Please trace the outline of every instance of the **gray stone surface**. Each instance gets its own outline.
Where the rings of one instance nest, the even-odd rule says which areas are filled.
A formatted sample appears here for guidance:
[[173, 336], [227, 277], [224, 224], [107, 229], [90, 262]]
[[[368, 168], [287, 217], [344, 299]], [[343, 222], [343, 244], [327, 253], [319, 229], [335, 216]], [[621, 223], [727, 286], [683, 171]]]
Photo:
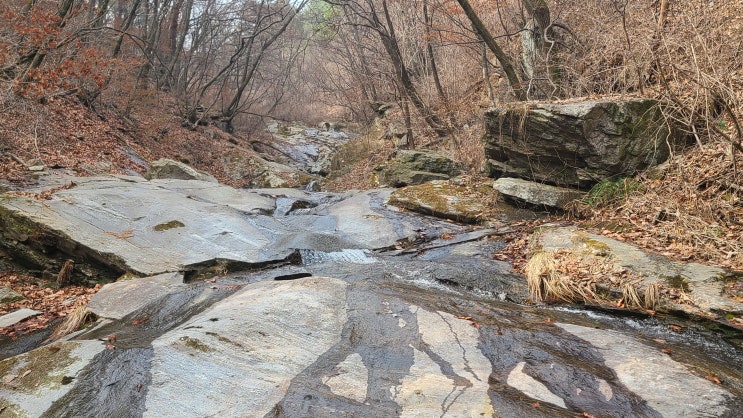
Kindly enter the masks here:
[[131, 278], [104, 285], [93, 297], [88, 304], [88, 310], [101, 318], [119, 319], [138, 311], [168, 294], [174, 293], [183, 289], [183, 273], [165, 273], [155, 276], [140, 278]]
[[[87, 246], [97, 253], [114, 249], [122, 265], [175, 266], [197, 258], [203, 263], [180, 267], [186, 271], [118, 282], [103, 287], [88, 307], [102, 317], [92, 326], [67, 337], [69, 341], [14, 355], [32, 349], [4, 350], [11, 357], [0, 362], [0, 407], [3, 413], [25, 416], [153, 416], [403, 417], [524, 416], [571, 417], [585, 413], [596, 416], [743, 416], [743, 372], [731, 365], [743, 363], [743, 352], [727, 341], [682, 325], [680, 333], [669, 331], [664, 318], [617, 317], [572, 309], [556, 309], [506, 301], [524, 302], [527, 293], [523, 278], [514, 275], [510, 264], [492, 259], [503, 244], [491, 230], [478, 230], [387, 208], [391, 189], [333, 195], [289, 191], [234, 191], [195, 181], [95, 178], [74, 180], [78, 185], [57, 192], [42, 203], [7, 194], [0, 203], [11, 213], [44, 223], [64, 237], [67, 251]], [[172, 233], [168, 238], [145, 245], [133, 237]], [[562, 240], [546, 234], [545, 248], [558, 247]], [[716, 375], [723, 384], [719, 386], [705, 380], [704, 375]], [[37, 345], [27, 340], [4, 342], [29, 347]], [[293, 254], [279, 263], [270, 262], [285, 254]], [[170, 224], [160, 232], [154, 226]]]
[[[383, 205], [391, 191], [384, 190], [336, 195], [317, 193], [310, 198], [306, 192], [275, 192], [239, 190], [213, 183], [178, 180], [145, 180], [134, 178], [78, 178], [74, 187], [58, 191], [45, 201], [16, 196], [3, 200], [0, 204], [20, 217], [44, 225], [77, 262], [86, 257], [101, 259], [122, 271], [131, 271], [145, 276], [186, 269], [219, 259], [258, 264], [283, 260], [299, 249], [318, 249], [322, 251], [339, 251], [344, 248], [378, 249], [393, 246], [400, 240], [415, 236], [417, 230], [434, 229], [439, 235], [452, 227], [444, 223], [425, 222], [411, 214], [401, 214]], [[293, 201], [303, 200], [297, 209], [276, 217], [266, 216], [277, 210], [276, 200], [283, 200], [290, 209]]]
[[22, 308], [1, 316], [0, 317], [0, 327], [6, 327], [11, 326], [28, 318], [41, 314], [42, 312], [35, 310], [27, 308]]
[[[180, 415], [185, 416], [265, 416], [282, 399], [292, 379], [309, 366], [324, 352], [340, 341], [342, 327], [346, 320], [345, 305], [345, 283], [334, 279], [316, 277], [287, 282], [263, 282], [236, 294], [153, 342], [152, 382], [148, 390], [145, 417], [171, 416], [176, 398]], [[194, 391], [194, 386], [203, 389]]]
[[4, 304], [5, 303], [9, 303], [19, 301], [25, 299], [22, 295], [14, 291], [10, 288], [6, 287], [2, 287], [0, 290], [0, 303]]
[[[237, 191], [226, 186], [193, 181], [189, 192], [194, 192], [193, 196], [177, 190], [184, 187], [183, 181], [123, 181], [113, 178], [86, 178], [78, 180], [75, 187], [55, 193], [51, 200], [41, 201], [19, 197], [0, 204], [69, 237], [80, 245], [91, 248], [124, 271], [129, 270], [146, 275], [178, 270], [187, 265], [220, 258], [249, 262], [263, 262], [284, 258], [288, 254], [279, 254], [263, 251], [277, 234], [288, 233], [277, 226], [269, 232], [246, 217], [244, 212], [252, 208], [260, 210], [268, 207], [266, 197], [245, 191]], [[221, 192], [226, 196], [226, 202], [213, 203]], [[236, 193], [242, 193], [243, 200], [235, 199]], [[227, 204], [236, 201], [238, 209]], [[207, 199], [197, 199], [201, 195], [207, 195]]]
[[298, 123], [293, 123], [287, 126], [281, 126], [277, 123], [272, 125], [269, 130], [272, 134], [271, 141], [264, 142], [259, 140], [253, 141], [252, 146], [255, 150], [267, 155], [273, 160], [290, 167], [315, 175], [326, 176], [330, 171], [333, 156], [342, 145], [355, 135], [344, 132], [341, 124], [331, 123], [321, 129], [307, 127]]
[[[444, 312], [432, 312], [412, 305], [409, 310], [416, 315], [418, 329], [423, 344], [413, 350], [413, 362], [407, 375], [400, 384], [390, 388], [394, 399], [402, 407], [401, 416], [437, 416], [443, 412], [449, 416], [495, 416], [495, 411], [487, 393], [489, 388], [488, 379], [493, 366], [477, 347], [479, 332], [466, 321]], [[441, 367], [442, 363], [447, 365], [449, 370], [444, 371]], [[452, 344], [452, 338], [456, 339], [456, 344]]]
[[159, 160], [152, 162], [150, 169], [145, 173], [145, 178], [150, 179], [170, 179], [193, 180], [212, 182], [216, 183], [217, 181], [213, 176], [195, 169], [181, 162], [163, 158]]
[[689, 289], [688, 295], [690, 304], [680, 304], [661, 298], [661, 306], [665, 309], [681, 310], [693, 314], [701, 313], [709, 317], [722, 319], [728, 313], [739, 315], [743, 314], [743, 303], [725, 294], [724, 289], [725, 281], [722, 279], [726, 273], [724, 269], [693, 263], [676, 262], [664, 256], [645, 251], [636, 246], [600, 235], [592, 234], [574, 227], [556, 227], [552, 228], [542, 228], [539, 234], [535, 237], [544, 250], [551, 251], [562, 249], [580, 249], [586, 247], [586, 243], [598, 243], [606, 253], [607, 262], [615, 263], [618, 269], [627, 269], [643, 277], [643, 286], [656, 282], [669, 286], [682, 280]]
[[52, 404], [70, 391], [75, 386], [70, 384], [92, 360], [99, 353], [105, 349], [101, 341], [68, 341], [55, 343], [0, 362], [0, 370], [2, 382], [0, 386], [0, 405], [2, 405], [2, 413], [11, 416], [20, 416], [37, 417], [42, 415]]
[[578, 190], [548, 185], [515, 178], [511, 178], [503, 177], [496, 180], [493, 185], [494, 189], [507, 197], [528, 203], [532, 205], [544, 206], [561, 209], [565, 209], [567, 204], [575, 200], [580, 199], [586, 194]]
[[543, 402], [548, 402], [562, 408], [566, 408], [564, 400], [550, 391], [549, 388], [524, 372], [524, 367], [527, 362], [519, 362], [516, 366], [509, 374], [507, 380], [507, 384], [524, 393], [525, 395]]
[[386, 217], [371, 208], [372, 193], [379, 195], [380, 199], [387, 200], [392, 190], [384, 190], [372, 192], [363, 192], [328, 207], [328, 213], [335, 221], [337, 231], [347, 238], [360, 244], [365, 248], [382, 248], [394, 245], [397, 240], [414, 235], [415, 226], [411, 223], [404, 223], [396, 224]]
[[474, 194], [469, 190], [463, 187], [454, 185], [447, 181], [435, 180], [424, 184], [418, 184], [397, 189], [392, 193], [388, 201], [392, 205], [423, 214], [430, 215], [464, 223], [476, 223], [483, 220], [485, 213], [491, 209], [488, 204], [494, 202], [495, 192], [491, 196]]
[[664, 161], [669, 155], [668, 140], [673, 148], [684, 145], [680, 135], [668, 136], [669, 132], [664, 118], [655, 99], [627, 99], [608, 101], [591, 100], [569, 103], [531, 103], [508, 109], [493, 108], [485, 112], [486, 130], [485, 149], [490, 175], [494, 177], [516, 177], [567, 186], [587, 186], [613, 176], [630, 175]]
[[562, 328], [595, 346], [604, 358], [607, 366], [612, 368], [621, 382], [644, 400], [664, 417], [723, 416], [727, 409], [723, 406], [733, 395], [703, 377], [691, 373], [687, 368], [673, 360], [667, 355], [641, 343], [622, 333], [569, 324], [557, 324]]

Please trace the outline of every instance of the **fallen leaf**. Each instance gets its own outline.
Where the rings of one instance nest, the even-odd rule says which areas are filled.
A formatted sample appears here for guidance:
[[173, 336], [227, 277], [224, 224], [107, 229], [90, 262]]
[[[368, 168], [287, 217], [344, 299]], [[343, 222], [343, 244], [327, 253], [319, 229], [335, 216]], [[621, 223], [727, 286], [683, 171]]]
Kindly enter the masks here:
[[672, 350], [667, 348], [663, 348], [665, 349], [660, 350], [664, 353], [669, 355], [672, 354]]
[[533, 405], [532, 406], [535, 408], [539, 408], [541, 406], [539, 402], [535, 402], [531, 404]]
[[668, 328], [675, 332], [681, 332], [683, 331], [683, 327], [679, 325], [675, 324], [669, 324]]
[[454, 238], [454, 234], [446, 232], [440, 235], [440, 239], [445, 240], [449, 240]]
[[147, 317], [139, 317], [132, 320], [131, 324], [136, 326], [140, 325], [149, 321], [149, 316], [145, 316]]
[[120, 232], [105, 231], [106, 234], [113, 236], [120, 239], [126, 239], [130, 238], [134, 236], [133, 231], [133, 229], [127, 229]]
[[547, 318], [545, 321], [545, 323], [550, 324], [555, 322], [555, 319], [553, 318]]
[[668, 342], [664, 339], [657, 338], [655, 339], [654, 340], [654, 341], [660, 344], [665, 344]]
[[722, 385], [722, 383], [720, 379], [717, 376], [713, 375], [708, 375], [704, 378], [718, 385]]

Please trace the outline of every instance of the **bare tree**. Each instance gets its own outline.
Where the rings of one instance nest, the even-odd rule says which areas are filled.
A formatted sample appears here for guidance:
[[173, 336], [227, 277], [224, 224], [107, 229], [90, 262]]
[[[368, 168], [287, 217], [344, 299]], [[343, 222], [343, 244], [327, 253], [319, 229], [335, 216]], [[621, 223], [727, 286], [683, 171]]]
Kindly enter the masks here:
[[507, 78], [512, 91], [517, 99], [522, 101], [528, 99], [521, 80], [513, 66], [511, 58], [507, 55], [496, 41], [493, 36], [482, 21], [468, 0], [457, 0], [465, 14], [480, 37], [483, 41], [493, 53], [500, 64]]

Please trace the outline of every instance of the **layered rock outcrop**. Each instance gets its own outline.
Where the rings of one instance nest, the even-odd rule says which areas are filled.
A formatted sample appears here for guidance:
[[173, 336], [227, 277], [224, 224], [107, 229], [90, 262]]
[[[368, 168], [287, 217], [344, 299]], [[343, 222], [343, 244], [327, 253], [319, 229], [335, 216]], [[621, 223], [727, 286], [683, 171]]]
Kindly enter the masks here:
[[685, 140], [669, 127], [659, 102], [649, 99], [607, 100], [592, 100], [569, 103], [534, 103], [522, 104], [509, 108], [492, 108], [485, 113], [486, 131], [484, 142], [487, 161], [486, 170], [491, 177], [515, 177], [562, 186], [585, 188], [609, 177], [631, 175], [667, 160], [671, 150], [683, 146]]

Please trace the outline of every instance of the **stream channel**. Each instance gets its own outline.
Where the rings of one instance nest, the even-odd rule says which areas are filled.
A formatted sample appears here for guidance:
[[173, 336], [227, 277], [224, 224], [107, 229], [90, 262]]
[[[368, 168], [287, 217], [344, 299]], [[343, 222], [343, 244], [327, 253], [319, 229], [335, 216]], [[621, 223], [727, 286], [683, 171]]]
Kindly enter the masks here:
[[[284, 189], [242, 190], [194, 180], [155, 180], [118, 176], [74, 179], [75, 186], [57, 191], [44, 201], [21, 196], [2, 197], [0, 204], [20, 224], [38, 226], [47, 243], [65, 249], [82, 271], [132, 272], [141, 277], [105, 285], [88, 306], [98, 319], [92, 326], [51, 344], [39, 343], [49, 332], [1, 342], [0, 415], [66, 417], [182, 416], [335, 417], [577, 417], [743, 417], [743, 354], [741, 333], [681, 318], [592, 310], [576, 306], [539, 306], [529, 303], [524, 279], [513, 273], [510, 265], [491, 256], [505, 244], [496, 230], [465, 226], [399, 210], [386, 204], [390, 189], [336, 194]], [[5, 246], [5, 251], [32, 251], [35, 244], [28, 240]]]

